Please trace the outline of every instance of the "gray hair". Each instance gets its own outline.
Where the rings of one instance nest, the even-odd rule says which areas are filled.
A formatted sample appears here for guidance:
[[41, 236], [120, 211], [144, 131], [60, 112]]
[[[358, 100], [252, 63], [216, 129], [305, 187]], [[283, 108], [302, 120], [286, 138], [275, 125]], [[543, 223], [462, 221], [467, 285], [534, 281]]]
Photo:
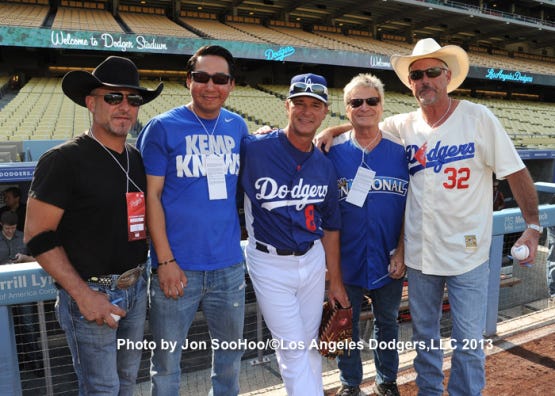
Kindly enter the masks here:
[[350, 94], [352, 90], [358, 87], [364, 87], [373, 88], [377, 90], [379, 95], [382, 106], [384, 105], [384, 85], [381, 80], [377, 77], [371, 74], [367, 73], [361, 73], [351, 79], [351, 81], [344, 87], [344, 104], [348, 105], [350, 99]]

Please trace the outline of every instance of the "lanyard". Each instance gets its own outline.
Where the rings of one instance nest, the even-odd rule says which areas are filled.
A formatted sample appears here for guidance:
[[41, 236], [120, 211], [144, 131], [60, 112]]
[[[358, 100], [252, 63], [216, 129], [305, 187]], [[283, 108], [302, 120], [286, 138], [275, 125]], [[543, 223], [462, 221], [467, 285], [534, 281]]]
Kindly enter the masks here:
[[205, 125], [202, 121], [198, 116], [191, 106], [191, 108], [190, 110], [194, 115], [203, 128], [205, 132], [208, 136], [209, 138], [214, 135], [221, 113], [221, 110], [218, 114], [218, 118], [217, 116], [216, 121], [211, 133], [209, 133]]
[[361, 162], [359, 166], [361, 167], [365, 164], [366, 168], [371, 169], [369, 165], [365, 162], [365, 154], [368, 148], [372, 146], [382, 135], [381, 129], [372, 140], [372, 141], [367, 144], [366, 146], [362, 147], [358, 141], [357, 141], [355, 135], [354, 137], [354, 131], [350, 133], [353, 133], [352, 137], [354, 141], [356, 146], [361, 150]]

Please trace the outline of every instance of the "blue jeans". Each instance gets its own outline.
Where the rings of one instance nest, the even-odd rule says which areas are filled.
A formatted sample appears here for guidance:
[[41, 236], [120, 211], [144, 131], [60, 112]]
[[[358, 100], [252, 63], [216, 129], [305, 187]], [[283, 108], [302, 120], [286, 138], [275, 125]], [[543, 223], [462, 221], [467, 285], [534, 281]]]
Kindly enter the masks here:
[[480, 395], [485, 384], [485, 354], [481, 346], [485, 324], [489, 267], [488, 261], [463, 274], [454, 276], [444, 276], [426, 275], [417, 270], [408, 268], [408, 287], [410, 310], [412, 318], [413, 340], [416, 344], [417, 355], [414, 361], [414, 366], [417, 373], [416, 381], [420, 395], [433, 396], [443, 394], [443, 351], [440, 345], [440, 320], [442, 312], [442, 302], [445, 286], [447, 286], [452, 320], [452, 333], [450, 342], [454, 348], [451, 363], [451, 371], [448, 387], [449, 396], [469, 396]]
[[[403, 279], [397, 279], [380, 288], [368, 291], [372, 302], [372, 308], [374, 319], [373, 337], [378, 343], [392, 341], [396, 343], [398, 336], [398, 317], [403, 285]], [[376, 383], [396, 381], [398, 369], [399, 359], [397, 348], [373, 348], [374, 361], [376, 369]], [[359, 349], [353, 348], [337, 358], [338, 367], [340, 371], [340, 379], [343, 385], [358, 386], [362, 383], [362, 365]], [[353, 341], [358, 342], [360, 338], [359, 331], [359, 320], [365, 289], [355, 286], [345, 285], [346, 290], [353, 309]]]
[[[56, 315], [61, 327], [65, 332], [69, 348], [72, 354], [73, 364], [79, 383], [79, 395], [107, 395], [132, 396], [134, 391], [142, 352], [142, 348], [133, 348], [129, 342], [137, 343], [143, 341], [147, 302], [147, 280], [146, 273], [132, 286], [125, 290], [112, 290], [108, 287], [90, 287], [93, 289], [107, 294], [110, 301], [120, 298], [124, 299], [117, 305], [126, 311], [126, 316], [119, 321], [117, 329], [113, 329], [106, 325], [100, 326], [83, 318], [76, 303], [64, 289], [59, 290], [56, 306]], [[117, 340], [124, 340], [127, 344], [118, 348]]]
[[[181, 374], [180, 363], [183, 345], [198, 308], [200, 304], [206, 319], [211, 339], [221, 345], [223, 341], [238, 341], [243, 339], [244, 308], [245, 300], [245, 272], [243, 263], [229, 267], [211, 271], [185, 271], [188, 280], [183, 297], [178, 299], [166, 298], [160, 288], [158, 276], [152, 275], [150, 290], [150, 328], [157, 347], [153, 350], [151, 362], [152, 395], [166, 396], [179, 394], [180, 378]], [[212, 385], [211, 394], [231, 396], [239, 394], [239, 372], [243, 350], [236, 348], [220, 349], [213, 350], [211, 381]], [[173, 351], [169, 348], [161, 348], [162, 341], [174, 343], [177, 347]]]

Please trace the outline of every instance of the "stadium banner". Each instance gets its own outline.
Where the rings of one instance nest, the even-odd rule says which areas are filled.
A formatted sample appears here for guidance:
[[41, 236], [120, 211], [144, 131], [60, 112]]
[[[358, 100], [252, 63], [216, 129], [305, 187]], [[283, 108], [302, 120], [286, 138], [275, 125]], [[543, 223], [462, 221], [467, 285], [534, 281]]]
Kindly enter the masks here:
[[53, 278], [42, 269], [39, 264], [35, 262], [29, 263], [5, 264], [0, 266], [0, 305], [7, 305], [29, 303], [37, 301], [52, 300], [56, 298], [57, 294]]
[[35, 163], [23, 162], [13, 162], [11, 163], [3, 163], [0, 167], [0, 182], [4, 183], [20, 181], [28, 181], [32, 180], [35, 168]]
[[555, 80], [552, 76], [533, 73], [523, 71], [494, 68], [471, 66], [468, 74], [468, 78], [482, 80], [499, 81], [497, 82], [530, 85], [555, 86]]
[[[388, 55], [383, 54], [321, 49], [304, 47], [282, 46], [273, 46], [269, 44], [197, 38], [186, 38], [171, 36], [148, 35], [93, 31], [44, 29], [4, 26], [0, 26], [0, 46], [6, 46], [85, 50], [113, 51], [121, 53], [131, 52], [138, 53], [158, 53], [191, 55], [199, 48], [204, 45], [216, 44], [225, 47], [237, 58], [285, 62], [313, 63], [317, 64], [324, 63], [328, 65], [358, 67], [372, 69], [392, 70]], [[472, 66], [468, 77], [483, 80], [491, 80], [505, 82], [551, 86], [555, 85], [555, 80], [552, 76], [492, 68]]]
[[237, 58], [289, 62], [323, 63], [344, 66], [352, 66], [368, 68], [391, 69], [388, 57], [377, 54], [360, 53], [345, 51], [333, 51], [332, 57], [329, 50], [302, 47], [280, 46], [273, 46], [266, 44], [219, 40], [199, 38], [186, 38], [171, 36], [148, 35], [111, 32], [41, 29], [17, 27], [0, 26], [0, 46], [7, 46], [85, 50], [113, 51], [121, 53], [131, 52], [140, 53], [159, 53], [191, 55], [199, 48], [204, 45], [217, 44], [226, 48]]
[[532, 150], [523, 150], [517, 149], [517, 151], [522, 160], [533, 159], [554, 159], [555, 157], [555, 150], [542, 150], [538, 149]]
[[[526, 228], [526, 222], [522, 216], [520, 209], [518, 207], [514, 208], [509, 208], [494, 212], [493, 216], [492, 235], [504, 235], [510, 233], [523, 232]], [[539, 223], [543, 226], [549, 226], [555, 224], [555, 205], [545, 204], [539, 206]]]

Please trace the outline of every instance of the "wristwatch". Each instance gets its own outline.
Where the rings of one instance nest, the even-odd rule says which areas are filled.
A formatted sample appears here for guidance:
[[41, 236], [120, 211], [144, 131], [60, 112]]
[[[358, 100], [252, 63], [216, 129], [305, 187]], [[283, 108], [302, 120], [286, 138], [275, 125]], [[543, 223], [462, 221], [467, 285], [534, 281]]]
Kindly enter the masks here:
[[532, 229], [539, 232], [541, 234], [543, 231], [543, 227], [537, 224], [527, 224], [527, 229]]

